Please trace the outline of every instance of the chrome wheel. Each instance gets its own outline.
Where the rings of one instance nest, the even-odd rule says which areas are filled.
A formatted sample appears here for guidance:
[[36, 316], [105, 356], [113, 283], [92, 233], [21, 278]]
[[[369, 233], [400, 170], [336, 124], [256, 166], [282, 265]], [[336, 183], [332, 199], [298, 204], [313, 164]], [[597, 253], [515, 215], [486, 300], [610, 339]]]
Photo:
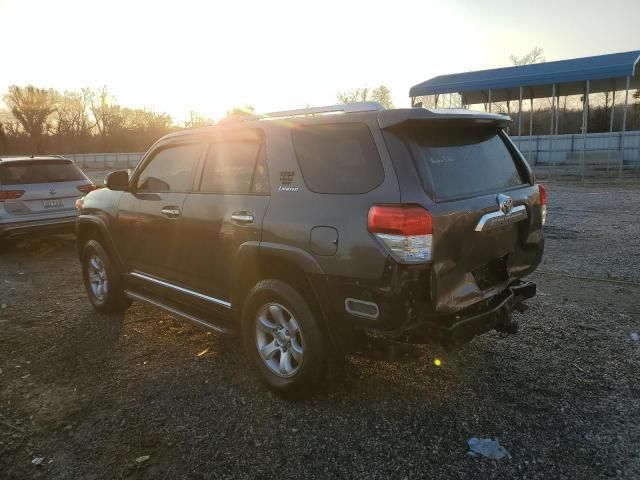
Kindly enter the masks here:
[[290, 311], [280, 304], [276, 303], [270, 303], [265, 305], [258, 311], [255, 322], [256, 343], [260, 357], [269, 370], [280, 377], [291, 377], [298, 371], [303, 361], [304, 353], [304, 346], [302, 334], [298, 323]]
[[102, 301], [106, 298], [108, 291], [108, 281], [104, 263], [100, 257], [94, 254], [89, 257], [87, 272], [89, 284], [92, 292], [96, 299]]

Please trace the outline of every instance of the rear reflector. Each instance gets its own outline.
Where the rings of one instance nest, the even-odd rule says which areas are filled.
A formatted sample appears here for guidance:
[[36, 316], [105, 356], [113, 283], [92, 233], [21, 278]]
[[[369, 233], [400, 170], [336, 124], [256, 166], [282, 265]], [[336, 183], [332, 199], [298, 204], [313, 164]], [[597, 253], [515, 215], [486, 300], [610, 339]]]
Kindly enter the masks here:
[[81, 193], [86, 194], [96, 189], [97, 187], [93, 184], [89, 184], [87, 185], [82, 185], [77, 187], [77, 188]]
[[432, 218], [430, 212], [418, 205], [397, 205], [375, 205], [370, 208], [368, 216], [368, 229], [384, 246], [396, 261], [403, 263], [424, 263], [431, 260], [432, 236]]
[[0, 201], [10, 200], [12, 199], [16, 199], [20, 197], [24, 194], [24, 190], [14, 190], [12, 191], [0, 191]]
[[539, 196], [540, 196], [541, 210], [542, 225], [544, 226], [546, 224], [547, 208], [547, 200], [546, 189], [542, 184], [538, 184]]
[[547, 204], [547, 200], [546, 189], [543, 184], [538, 184], [538, 188], [540, 197], [540, 200], [542, 205], [546, 205]]

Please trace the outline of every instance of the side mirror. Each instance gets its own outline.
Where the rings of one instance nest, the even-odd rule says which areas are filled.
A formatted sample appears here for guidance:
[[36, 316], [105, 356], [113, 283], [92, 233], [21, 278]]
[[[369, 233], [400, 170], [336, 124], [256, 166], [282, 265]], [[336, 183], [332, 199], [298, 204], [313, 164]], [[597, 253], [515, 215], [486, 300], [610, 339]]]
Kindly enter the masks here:
[[107, 188], [111, 190], [118, 191], [124, 191], [128, 190], [129, 184], [129, 173], [125, 170], [117, 170], [119, 171], [110, 172], [106, 177], [104, 183]]

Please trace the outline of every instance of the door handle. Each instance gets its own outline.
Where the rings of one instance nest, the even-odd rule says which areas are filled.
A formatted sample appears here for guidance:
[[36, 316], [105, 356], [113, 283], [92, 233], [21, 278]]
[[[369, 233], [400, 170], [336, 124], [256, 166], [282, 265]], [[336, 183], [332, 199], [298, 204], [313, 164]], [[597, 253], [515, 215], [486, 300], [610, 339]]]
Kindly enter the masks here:
[[179, 217], [181, 213], [179, 208], [176, 206], [166, 206], [161, 209], [161, 213], [168, 218], [175, 218]]
[[255, 216], [253, 212], [243, 211], [239, 211], [231, 214], [231, 221], [239, 225], [244, 225], [253, 223], [255, 219]]

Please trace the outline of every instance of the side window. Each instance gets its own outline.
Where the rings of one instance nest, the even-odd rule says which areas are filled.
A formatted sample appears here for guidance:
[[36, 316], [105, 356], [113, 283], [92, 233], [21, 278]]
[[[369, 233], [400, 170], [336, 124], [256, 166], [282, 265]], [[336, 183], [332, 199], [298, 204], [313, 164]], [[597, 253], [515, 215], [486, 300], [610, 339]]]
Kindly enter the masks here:
[[259, 155], [257, 164], [254, 172], [251, 190], [252, 193], [270, 193], [270, 187], [267, 163], [265, 150], [265, 146], [263, 143]]
[[155, 155], [142, 171], [137, 181], [137, 190], [144, 192], [191, 192], [197, 165], [203, 148], [203, 144], [184, 144], [164, 148]]
[[369, 127], [363, 123], [338, 123], [336, 124], [306, 126], [292, 131], [292, 138], [298, 161], [304, 180], [310, 190], [317, 193], [340, 194], [353, 194], [366, 193], [381, 184], [384, 179], [384, 171], [379, 154]]
[[256, 139], [232, 139], [226, 140], [222, 139], [210, 144], [199, 190], [204, 192], [234, 194], [265, 193], [269, 192], [268, 180], [264, 150], [264, 142]]

